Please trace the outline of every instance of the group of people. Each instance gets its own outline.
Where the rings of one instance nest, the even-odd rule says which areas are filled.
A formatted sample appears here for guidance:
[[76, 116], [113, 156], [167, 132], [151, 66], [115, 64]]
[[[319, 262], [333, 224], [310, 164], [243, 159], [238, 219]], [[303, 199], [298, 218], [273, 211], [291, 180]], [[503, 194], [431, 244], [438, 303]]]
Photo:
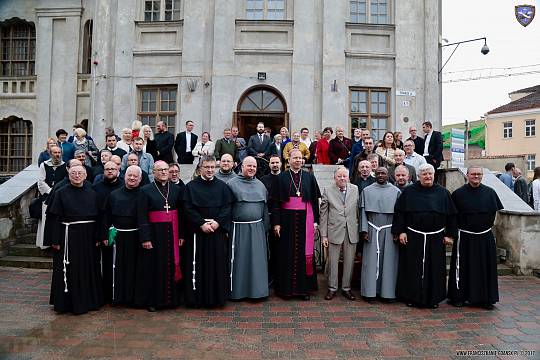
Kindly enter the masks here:
[[526, 203], [532, 207], [535, 212], [540, 212], [540, 167], [535, 167], [533, 174], [533, 178], [528, 184], [526, 179], [523, 175], [521, 169], [517, 168], [514, 163], [507, 163], [505, 166], [505, 173], [501, 174], [499, 178], [503, 183]]
[[[480, 183], [482, 177], [481, 168], [469, 168], [469, 183], [451, 195], [442, 187], [434, 183], [434, 174], [439, 156], [429, 150], [439, 137], [428, 122], [424, 123], [427, 147], [412, 127], [402, 150], [390, 143], [390, 136], [374, 150], [374, 140], [366, 130], [354, 131], [362, 138], [352, 146], [356, 153], [327, 152], [340, 166], [335, 173], [335, 183], [321, 191], [313, 174], [302, 169], [315, 145], [315, 153], [320, 152], [320, 139], [304, 144], [310, 132], [302, 128], [286, 144], [270, 142], [264, 123], [257, 124], [257, 132], [246, 141], [238, 137], [238, 128], [227, 129], [215, 145], [198, 147], [192, 121], [188, 121], [184, 132], [179, 133], [172, 143], [179, 161], [189, 163], [198, 158], [199, 175], [186, 185], [179, 178], [180, 166], [163, 149], [157, 135], [167, 134], [166, 125], [160, 122], [152, 146], [151, 129], [141, 126], [135, 135], [132, 129], [123, 129], [120, 140], [111, 128], [106, 135], [106, 147], [100, 151], [74, 149], [72, 159], [63, 158], [70, 149], [67, 131], [58, 130], [57, 141], [48, 141], [48, 158], [42, 161], [38, 188], [44, 199], [37, 240], [39, 246], [52, 248], [54, 253], [51, 303], [58, 312], [83, 313], [109, 303], [142, 307], [152, 311], [181, 304], [196, 307], [224, 306], [228, 299], [265, 299], [272, 285], [276, 294], [285, 298], [297, 297], [306, 300], [318, 289], [314, 253], [316, 231], [320, 232], [322, 244], [328, 248], [328, 291], [325, 298], [331, 301], [338, 289], [338, 261], [343, 247], [342, 293], [348, 300], [356, 299], [351, 290], [352, 269], [357, 250], [362, 252], [361, 296], [371, 302], [378, 297], [386, 301], [402, 300], [411, 306], [437, 306], [446, 296], [445, 244], [454, 243], [448, 293], [451, 302], [458, 306], [468, 303], [491, 307], [498, 300], [495, 249], [491, 228], [496, 210], [503, 208], [495, 193]], [[256, 157], [268, 158], [270, 173], [258, 180]], [[74, 141], [94, 143], [88, 135], [75, 130]], [[239, 173], [232, 171], [241, 150], [245, 150]], [[343, 129], [336, 128], [337, 140], [343, 142]], [[472, 205], [465, 199], [473, 195], [480, 200]], [[87, 163], [87, 158], [94, 157], [100, 160]]]

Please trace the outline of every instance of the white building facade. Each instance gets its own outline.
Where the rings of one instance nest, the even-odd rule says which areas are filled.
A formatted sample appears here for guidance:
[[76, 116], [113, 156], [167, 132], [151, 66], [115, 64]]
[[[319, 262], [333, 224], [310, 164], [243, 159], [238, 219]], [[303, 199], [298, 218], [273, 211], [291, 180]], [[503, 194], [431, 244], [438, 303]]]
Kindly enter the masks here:
[[368, 127], [378, 139], [386, 130], [407, 132], [408, 127], [429, 120], [440, 128], [441, 94], [438, 73], [440, 58], [441, 5], [439, 0], [78, 0], [5, 0], [0, 3], [1, 52], [0, 93], [0, 173], [16, 172], [36, 158], [50, 136], [60, 127], [70, 132], [73, 124], [87, 121], [89, 132], [100, 146], [104, 144], [104, 128], [111, 125], [118, 131], [138, 119], [153, 126], [160, 120], [166, 121], [172, 133], [182, 131], [186, 120], [195, 121], [195, 132], [209, 131], [214, 139], [220, 138], [224, 128], [237, 124], [244, 136], [249, 135], [260, 120], [277, 131], [282, 125], [294, 130], [307, 126], [311, 131], [341, 125], [350, 133], [354, 127]]

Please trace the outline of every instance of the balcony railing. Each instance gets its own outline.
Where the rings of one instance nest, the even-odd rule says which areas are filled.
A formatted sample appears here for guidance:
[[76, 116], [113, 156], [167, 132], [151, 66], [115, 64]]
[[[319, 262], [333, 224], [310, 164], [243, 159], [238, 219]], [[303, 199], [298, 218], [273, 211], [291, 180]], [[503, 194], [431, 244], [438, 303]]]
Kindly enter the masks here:
[[25, 77], [0, 77], [0, 97], [9, 98], [35, 98], [36, 81], [37, 77], [35, 76], [29, 76]]

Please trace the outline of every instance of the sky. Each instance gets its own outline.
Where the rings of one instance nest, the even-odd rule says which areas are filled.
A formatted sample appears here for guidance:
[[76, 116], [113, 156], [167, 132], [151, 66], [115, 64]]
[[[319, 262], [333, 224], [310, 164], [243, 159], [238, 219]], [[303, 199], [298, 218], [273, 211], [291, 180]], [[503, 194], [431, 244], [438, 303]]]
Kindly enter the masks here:
[[[462, 70], [503, 68], [538, 64], [533, 70], [540, 70], [540, 0], [443, 0], [442, 17], [442, 38], [447, 39], [450, 43], [482, 37], [486, 37], [490, 51], [488, 55], [482, 55], [480, 51], [483, 45], [482, 41], [461, 44], [443, 70], [443, 80], [462, 78], [467, 78], [471, 75], [490, 75], [490, 70], [476, 71], [464, 73], [454, 73]], [[470, 121], [477, 120], [487, 112], [510, 101], [508, 95], [512, 91], [540, 84], [540, 73], [519, 76], [449, 83], [443, 83], [442, 93], [443, 101], [443, 125], [461, 123], [466, 119]], [[527, 4], [536, 6], [536, 18], [525, 28], [517, 22], [514, 11], [515, 5]], [[443, 64], [454, 49], [451, 45], [443, 49]], [[497, 70], [492, 70], [491, 74], [497, 73]]]

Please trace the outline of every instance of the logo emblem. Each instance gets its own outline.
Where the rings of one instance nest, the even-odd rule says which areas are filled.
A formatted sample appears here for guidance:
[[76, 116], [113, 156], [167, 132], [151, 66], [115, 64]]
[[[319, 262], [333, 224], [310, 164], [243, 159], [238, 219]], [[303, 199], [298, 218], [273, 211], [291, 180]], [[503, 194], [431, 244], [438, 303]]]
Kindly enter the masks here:
[[521, 25], [525, 27], [529, 25], [531, 23], [535, 16], [535, 6], [533, 5], [518, 5], [516, 6], [515, 7], [515, 15], [517, 20]]

